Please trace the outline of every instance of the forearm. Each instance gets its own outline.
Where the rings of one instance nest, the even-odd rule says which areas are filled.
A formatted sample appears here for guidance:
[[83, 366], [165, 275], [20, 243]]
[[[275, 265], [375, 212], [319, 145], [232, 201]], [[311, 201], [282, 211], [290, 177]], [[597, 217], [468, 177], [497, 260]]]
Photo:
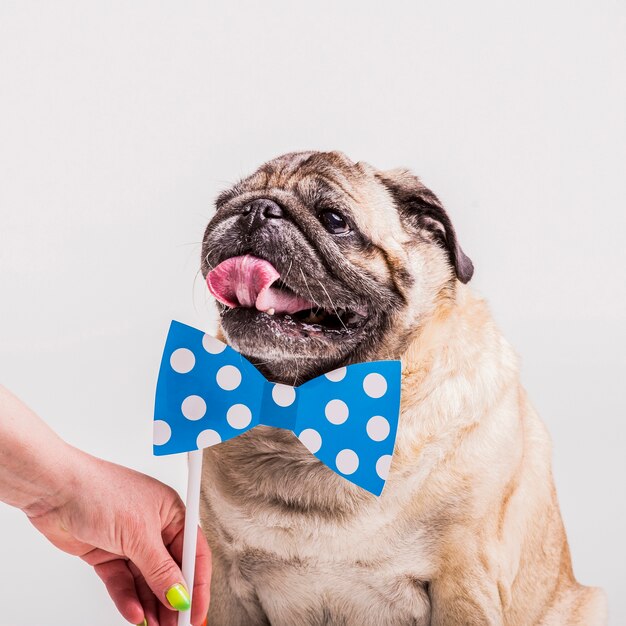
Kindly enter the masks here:
[[0, 500], [23, 510], [30, 516], [37, 515], [57, 506], [71, 487], [74, 477], [69, 468], [77, 451], [62, 440], [32, 411], [6, 389], [0, 385]]

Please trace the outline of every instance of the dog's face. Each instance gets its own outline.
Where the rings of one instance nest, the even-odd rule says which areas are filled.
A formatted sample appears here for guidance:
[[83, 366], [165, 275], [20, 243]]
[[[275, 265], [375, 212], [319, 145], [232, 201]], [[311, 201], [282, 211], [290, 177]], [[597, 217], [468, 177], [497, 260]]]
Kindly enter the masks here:
[[467, 283], [474, 268], [459, 246], [452, 224], [436, 196], [405, 170], [378, 171], [365, 163], [354, 163], [340, 153], [303, 152], [284, 155], [271, 161], [217, 198], [216, 213], [206, 228], [202, 251], [202, 270], [213, 294], [220, 300], [221, 325], [228, 342], [277, 380], [297, 384], [305, 379], [341, 365], [370, 359], [399, 357], [408, 339], [445, 298], [453, 296], [457, 279]]

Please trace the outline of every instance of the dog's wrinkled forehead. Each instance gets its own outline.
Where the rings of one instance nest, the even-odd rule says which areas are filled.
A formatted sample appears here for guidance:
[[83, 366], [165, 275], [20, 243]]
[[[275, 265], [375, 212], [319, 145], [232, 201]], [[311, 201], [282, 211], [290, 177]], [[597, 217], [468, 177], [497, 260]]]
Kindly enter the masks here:
[[245, 179], [237, 186], [239, 190], [245, 190], [279, 188], [286, 190], [305, 190], [311, 186], [316, 178], [318, 182], [324, 180], [348, 193], [352, 192], [355, 185], [362, 177], [362, 165], [352, 161], [341, 152], [298, 152], [285, 154], [265, 163], [253, 174]]
[[217, 203], [218, 208], [236, 196], [268, 192], [280, 197], [281, 192], [292, 195], [304, 206], [315, 209], [324, 208], [340, 208], [350, 213], [352, 219], [362, 232], [367, 232], [373, 243], [384, 245], [390, 253], [396, 248], [399, 254], [408, 236], [402, 225], [393, 197], [386, 186], [380, 180], [376, 169], [364, 162], [354, 162], [341, 152], [311, 152], [288, 153], [267, 162], [251, 175], [238, 183], [219, 197]]

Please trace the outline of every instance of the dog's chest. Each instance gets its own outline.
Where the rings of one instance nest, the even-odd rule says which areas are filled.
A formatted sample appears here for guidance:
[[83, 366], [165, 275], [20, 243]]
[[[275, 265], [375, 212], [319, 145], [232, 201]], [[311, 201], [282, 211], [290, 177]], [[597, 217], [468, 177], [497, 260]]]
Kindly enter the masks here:
[[273, 626], [352, 625], [425, 625], [430, 623], [430, 606], [426, 583], [431, 572], [431, 559], [427, 553], [425, 537], [420, 529], [401, 529], [392, 524], [381, 525], [375, 521], [357, 520], [354, 525], [339, 527], [311, 526], [308, 531], [294, 533], [284, 528], [262, 528], [253, 524], [239, 529], [229, 550], [232, 589], [246, 603], [254, 597]]

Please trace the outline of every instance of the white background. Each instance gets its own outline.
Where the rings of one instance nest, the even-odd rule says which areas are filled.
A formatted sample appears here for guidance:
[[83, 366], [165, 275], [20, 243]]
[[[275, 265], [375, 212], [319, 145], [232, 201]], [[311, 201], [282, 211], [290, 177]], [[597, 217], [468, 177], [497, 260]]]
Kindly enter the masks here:
[[[626, 622], [624, 517], [626, 301], [624, 283], [626, 124], [626, 5], [620, 0], [523, 2], [213, 2], [39, 2], [2, 0], [0, 7], [0, 380], [37, 410], [64, 438], [92, 453], [141, 470], [183, 489], [185, 459], [151, 457], [152, 397], [161, 350], [170, 318], [211, 329], [212, 306], [197, 273], [201, 238], [216, 193], [269, 158], [291, 149], [337, 149], [381, 167], [410, 166], [443, 198], [476, 269], [474, 288], [489, 300], [497, 320], [522, 357], [524, 383], [553, 436], [555, 477], [579, 581], [608, 589], [614, 625]], [[85, 565], [48, 545], [17, 511], [0, 504], [0, 626], [108, 626], [122, 624], [97, 577]]]

